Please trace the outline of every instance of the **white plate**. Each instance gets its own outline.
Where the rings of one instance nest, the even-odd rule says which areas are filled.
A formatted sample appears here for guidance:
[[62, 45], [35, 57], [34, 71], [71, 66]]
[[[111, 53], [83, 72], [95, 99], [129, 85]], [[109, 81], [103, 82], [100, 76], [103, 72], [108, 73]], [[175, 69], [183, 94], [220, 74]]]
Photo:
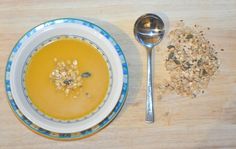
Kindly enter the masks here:
[[[25, 34], [22, 38], [16, 45], [12, 52], [11, 56], [9, 58], [6, 73], [6, 88], [9, 99], [12, 97], [16, 105], [21, 113], [30, 121], [35, 125], [41, 128], [51, 132], [62, 133], [71, 133], [80, 132], [84, 130], [88, 129], [96, 125], [105, 119], [113, 110], [117, 103], [120, 98], [124, 80], [127, 84], [127, 76], [124, 77], [124, 68], [121, 64], [126, 64], [126, 68], [127, 66], [124, 56], [121, 50], [117, 44], [111, 36], [106, 32], [99, 27], [89, 22], [83, 20], [75, 19], [60, 19], [49, 21], [38, 26], [33, 29]], [[110, 63], [113, 77], [112, 81], [112, 85], [110, 90], [110, 94], [104, 104], [97, 112], [83, 120], [67, 123], [56, 121], [51, 120], [46, 118], [37, 112], [27, 100], [24, 94], [24, 90], [22, 84], [23, 69], [27, 58], [29, 56], [33, 49], [46, 40], [53, 37], [62, 35], [71, 35], [83, 37], [91, 41], [97, 45], [104, 53], [108, 59]], [[7, 91], [10, 87], [10, 92]], [[128, 70], [126, 70], [128, 76]], [[126, 88], [125, 95], [127, 91]]]

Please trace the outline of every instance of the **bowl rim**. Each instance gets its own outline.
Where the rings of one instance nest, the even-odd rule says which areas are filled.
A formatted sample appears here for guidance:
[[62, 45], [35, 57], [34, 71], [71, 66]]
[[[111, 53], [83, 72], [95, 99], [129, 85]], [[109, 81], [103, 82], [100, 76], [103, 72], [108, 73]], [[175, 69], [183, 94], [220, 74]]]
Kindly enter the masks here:
[[[47, 21], [36, 26], [32, 28], [28, 31], [17, 41], [12, 50], [7, 60], [7, 63], [5, 69], [5, 89], [7, 96], [9, 105], [19, 120], [26, 126], [32, 130], [32, 131], [49, 138], [63, 140], [79, 139], [93, 134], [104, 128], [106, 126], [115, 118], [121, 109], [124, 103], [127, 96], [128, 88], [128, 65], [122, 50], [118, 44], [112, 36], [106, 31], [97, 25], [83, 19], [73, 18], [57, 18], [59, 19], [55, 19]], [[102, 121], [98, 124], [89, 129], [74, 133], [63, 133], [51, 132], [40, 127], [35, 125], [35, 124], [25, 117], [18, 108], [11, 94], [11, 92], [10, 79], [8, 78], [9, 72], [10, 74], [11, 66], [12, 62], [10, 61], [12, 57], [12, 54], [18, 50], [20, 46], [19, 43], [27, 36], [32, 33], [33, 33], [35, 28], [44, 25], [52, 25], [56, 22], [54, 21], [62, 21], [62, 23], [74, 23], [75, 21], [79, 21], [84, 23], [90, 27], [96, 27], [92, 29], [98, 29], [100, 33], [106, 37], [112, 43], [121, 61], [122, 69], [124, 77], [123, 78], [123, 83], [121, 92], [120, 97], [117, 103], [114, 108], [108, 116]]]
[[[22, 83], [24, 95], [28, 104], [31, 105], [34, 110], [35, 111], [45, 118], [49, 120], [55, 121], [61, 123], [70, 123], [82, 121], [90, 117], [94, 114], [98, 112], [103, 106], [109, 98], [112, 86], [113, 80], [113, 74], [110, 61], [104, 51], [96, 44], [91, 40], [81, 36], [77, 35], [55, 35], [57, 36], [53, 36], [45, 40], [34, 48], [27, 57], [25, 62], [24, 63], [22, 77]], [[52, 117], [45, 114], [37, 107], [33, 104], [28, 95], [28, 93], [26, 89], [26, 85], [24, 81], [25, 80], [26, 70], [28, 66], [29, 62], [32, 58], [35, 52], [39, 50], [42, 46], [42, 45], [45, 46], [50, 44], [58, 40], [59, 39], [75, 39], [86, 42], [87, 43], [94, 47], [96, 49], [106, 62], [107, 67], [109, 72], [110, 81], [109, 82], [108, 88], [106, 92], [106, 96], [104, 98], [101, 103], [99, 103], [97, 107], [94, 110], [82, 117], [69, 120], [61, 120], [57, 118]]]

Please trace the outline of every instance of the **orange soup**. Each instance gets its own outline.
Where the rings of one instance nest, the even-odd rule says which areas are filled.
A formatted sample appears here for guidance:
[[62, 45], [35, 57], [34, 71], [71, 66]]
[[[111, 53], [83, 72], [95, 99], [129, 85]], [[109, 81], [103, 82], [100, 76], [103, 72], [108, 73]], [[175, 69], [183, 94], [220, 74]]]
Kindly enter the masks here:
[[[40, 112], [49, 117], [61, 120], [72, 120], [79, 119], [95, 111], [103, 102], [107, 94], [109, 87], [109, 83], [110, 74], [107, 61], [104, 57], [99, 50], [86, 41], [76, 38], [62, 37], [45, 45], [40, 48], [32, 55], [27, 64], [24, 79], [24, 83], [26, 90], [27, 95], [28, 95], [31, 102]], [[72, 80], [65, 80], [61, 82], [62, 88], [58, 87], [58, 83], [60, 86], [60, 81], [59, 83], [52, 79], [51, 74], [57, 71], [57, 65], [54, 61], [58, 61], [72, 63], [76, 60], [76, 65], [75, 69], [78, 69], [78, 80], [80, 81], [80, 85], [73, 87], [73, 83], [69, 93], [65, 94], [66, 89], [64, 88], [65, 86], [69, 88], [68, 84], [74, 81]]]

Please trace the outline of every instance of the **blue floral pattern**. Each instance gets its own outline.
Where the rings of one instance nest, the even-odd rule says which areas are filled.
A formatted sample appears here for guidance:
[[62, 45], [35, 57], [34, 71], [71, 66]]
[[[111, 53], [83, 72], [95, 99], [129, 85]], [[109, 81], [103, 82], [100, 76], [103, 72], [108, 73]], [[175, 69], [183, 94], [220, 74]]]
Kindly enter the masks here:
[[[121, 109], [125, 101], [127, 95], [128, 89], [128, 66], [124, 55], [120, 47], [117, 43], [112, 37], [112, 36], [100, 27], [94, 24], [84, 20], [71, 18], [61, 18], [63, 19], [59, 19], [48, 21], [35, 27], [26, 33], [16, 44], [12, 50], [7, 62], [5, 76], [5, 87], [9, 102], [10, 105], [12, 109], [18, 118], [29, 128], [35, 132], [41, 134], [41, 135], [49, 138], [62, 140], [79, 139], [93, 134], [97, 132], [109, 124], [117, 115]], [[55, 24], [60, 24], [62, 23], [70, 23], [83, 25], [93, 29], [100, 33], [112, 44], [119, 56], [122, 64], [123, 72], [123, 85], [120, 97], [115, 107], [111, 113], [102, 121], [98, 124], [94, 126], [93, 127], [83, 131], [74, 133], [62, 133], [52, 132], [42, 128], [36, 125], [23, 115], [20, 110], [16, 104], [12, 95], [12, 93], [10, 85], [10, 74], [12, 62], [14, 58], [15, 55], [21, 47], [24, 42], [34, 34], [40, 30], [41, 30], [46, 27], [51, 26]]]

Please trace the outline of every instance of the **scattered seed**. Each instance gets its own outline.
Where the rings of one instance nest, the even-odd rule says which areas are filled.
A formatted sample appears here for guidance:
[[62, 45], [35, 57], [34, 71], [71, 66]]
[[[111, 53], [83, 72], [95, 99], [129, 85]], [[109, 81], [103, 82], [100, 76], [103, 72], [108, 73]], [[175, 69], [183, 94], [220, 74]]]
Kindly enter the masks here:
[[87, 78], [91, 77], [91, 73], [89, 72], [85, 72], [81, 74], [82, 79], [83, 78]]
[[190, 39], [194, 37], [193, 36], [192, 34], [188, 34], [186, 38], [186, 39]]
[[176, 58], [175, 57], [175, 56], [174, 52], [170, 52], [168, 58], [168, 60]]
[[167, 48], [169, 49], [174, 48], [176, 47], [172, 45], [168, 45]]
[[176, 59], [174, 60], [175, 64], [179, 65], [180, 63], [180, 61]]
[[65, 85], [69, 85], [74, 81], [71, 79], [67, 80], [64, 80], [63, 82]]
[[77, 60], [74, 60], [73, 63], [73, 65], [77, 65], [78, 64]]

